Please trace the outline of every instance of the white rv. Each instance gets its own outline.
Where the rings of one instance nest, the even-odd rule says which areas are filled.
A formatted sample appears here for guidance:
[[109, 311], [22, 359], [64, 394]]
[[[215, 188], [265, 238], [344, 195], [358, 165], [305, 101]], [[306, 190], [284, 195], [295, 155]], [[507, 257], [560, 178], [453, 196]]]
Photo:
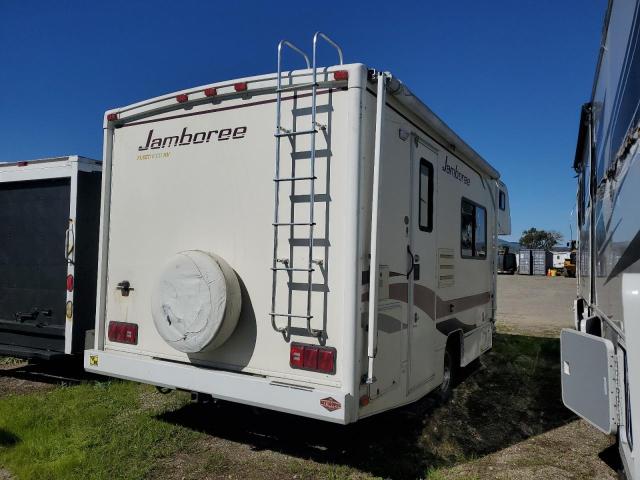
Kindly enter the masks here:
[[[465, 143], [395, 77], [359, 64], [342, 65], [342, 51], [322, 33], [314, 37], [313, 61], [287, 41], [278, 46], [278, 73], [228, 81], [185, 90], [107, 112], [104, 124], [104, 193], [95, 348], [84, 353], [86, 370], [344, 424], [417, 400], [435, 389], [449, 390], [454, 368], [469, 363], [491, 348], [495, 302], [497, 234], [510, 232], [508, 193], [495, 170]], [[340, 65], [327, 68], [316, 67], [316, 44], [322, 40], [337, 49]], [[283, 52], [300, 54], [306, 68], [286, 73], [280, 66]]]
[[0, 355], [8, 355], [16, 357], [46, 359], [67, 354], [81, 354], [85, 347], [85, 333], [94, 329], [100, 204], [101, 162], [78, 156], [67, 156], [0, 164]]
[[562, 394], [565, 405], [607, 434], [616, 435], [624, 469], [629, 479], [640, 479], [640, 447], [634, 442], [640, 438], [640, 375], [636, 371], [640, 366], [640, 219], [638, 208], [640, 196], [640, 39], [640, 0], [610, 0], [605, 17], [600, 53], [590, 101], [582, 106], [574, 166], [578, 175], [577, 202], [578, 241], [577, 268], [578, 289], [575, 304], [575, 330], [566, 329], [561, 332]]

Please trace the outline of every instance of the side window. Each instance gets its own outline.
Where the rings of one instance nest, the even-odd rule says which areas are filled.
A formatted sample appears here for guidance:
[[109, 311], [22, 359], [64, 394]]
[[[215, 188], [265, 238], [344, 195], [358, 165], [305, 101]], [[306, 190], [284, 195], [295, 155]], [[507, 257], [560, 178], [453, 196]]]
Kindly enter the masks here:
[[487, 239], [486, 216], [486, 209], [483, 207], [463, 198], [461, 206], [461, 256], [464, 258], [486, 258], [487, 254]]
[[431, 232], [433, 228], [433, 165], [421, 158], [420, 165], [419, 192], [419, 230]]
[[499, 190], [499, 206], [500, 210], [504, 211], [506, 208], [506, 197], [505, 193], [501, 190]]
[[461, 224], [461, 251], [462, 257], [473, 257], [473, 245], [474, 205], [469, 203], [463, 199], [462, 201]]

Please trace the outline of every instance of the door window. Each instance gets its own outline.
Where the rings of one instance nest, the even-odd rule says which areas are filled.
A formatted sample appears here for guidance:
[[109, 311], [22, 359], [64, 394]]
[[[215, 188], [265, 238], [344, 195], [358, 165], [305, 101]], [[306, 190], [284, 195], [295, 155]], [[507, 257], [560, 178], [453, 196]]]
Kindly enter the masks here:
[[419, 194], [419, 230], [431, 232], [433, 228], [433, 168], [432, 164], [421, 158], [420, 165]]

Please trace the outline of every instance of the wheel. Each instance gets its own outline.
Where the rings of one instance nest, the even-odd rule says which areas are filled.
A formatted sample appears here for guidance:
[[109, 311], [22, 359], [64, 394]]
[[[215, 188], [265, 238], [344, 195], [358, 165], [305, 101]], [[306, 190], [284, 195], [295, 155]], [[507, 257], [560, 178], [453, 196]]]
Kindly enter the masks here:
[[445, 403], [450, 399], [452, 392], [454, 380], [454, 370], [453, 357], [448, 347], [444, 354], [444, 360], [443, 381], [436, 391], [436, 395], [440, 403]]

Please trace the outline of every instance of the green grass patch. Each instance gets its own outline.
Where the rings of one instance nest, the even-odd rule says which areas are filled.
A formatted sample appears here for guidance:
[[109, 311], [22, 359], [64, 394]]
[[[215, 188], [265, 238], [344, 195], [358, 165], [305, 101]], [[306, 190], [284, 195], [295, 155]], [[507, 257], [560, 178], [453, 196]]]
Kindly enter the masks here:
[[155, 460], [171, 455], [193, 441], [197, 433], [156, 419], [155, 414], [187, 401], [185, 396], [174, 396], [163, 404], [155, 404], [148, 409], [141, 400], [146, 395], [156, 395], [151, 388], [128, 382], [115, 381], [107, 383], [88, 383], [44, 393], [20, 396], [9, 396], [0, 400], [0, 465], [8, 469], [20, 479], [137, 479], [145, 476], [154, 465]]
[[6, 366], [8, 367], [21, 365], [22, 364], [26, 362], [24, 360], [12, 357], [8, 357], [0, 356], [0, 366]]

